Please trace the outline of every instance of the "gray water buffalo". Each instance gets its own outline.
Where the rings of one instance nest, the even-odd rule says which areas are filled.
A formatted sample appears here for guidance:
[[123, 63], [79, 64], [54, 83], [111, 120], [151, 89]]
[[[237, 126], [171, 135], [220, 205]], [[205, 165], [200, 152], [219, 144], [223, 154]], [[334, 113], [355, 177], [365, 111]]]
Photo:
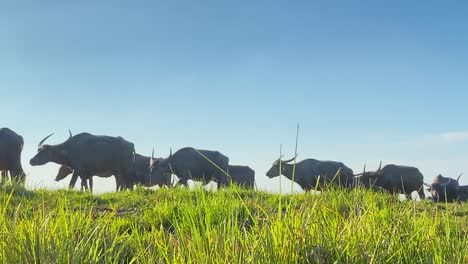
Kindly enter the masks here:
[[[59, 168], [59, 170], [56, 176], [55, 181], [60, 181], [65, 178], [69, 175], [73, 173], [73, 169], [67, 166], [63, 165]], [[95, 176], [106, 178], [113, 176], [113, 172], [111, 171], [103, 171], [105, 172], [101, 172], [97, 175], [92, 175]], [[115, 177], [116, 181], [116, 191], [118, 191], [122, 189], [121, 183], [118, 182], [119, 177]], [[82, 180], [81, 183], [81, 190], [86, 189], [87, 184], [86, 181]]]
[[[141, 154], [135, 154], [135, 183], [141, 183], [148, 187], [159, 185], [159, 187], [163, 187], [165, 184], [168, 188], [172, 186], [171, 181], [171, 175], [164, 175], [164, 177], [157, 182], [153, 182], [147, 181], [150, 169], [150, 157], [139, 155]], [[69, 175], [73, 173], [73, 169], [66, 166], [62, 165], [59, 170], [57, 175], [54, 181], [59, 181], [65, 178]], [[96, 176], [106, 178], [110, 177], [114, 175], [112, 171], [105, 171], [93, 176]], [[120, 177], [115, 177], [116, 181], [116, 191], [122, 190], [123, 184], [119, 182]], [[82, 183], [82, 189], [85, 188], [86, 184], [83, 180]], [[162, 159], [154, 159], [157, 161]]]
[[158, 186], [162, 188], [163, 186], [172, 187], [172, 175], [169, 173], [165, 173], [160, 176], [162, 177], [150, 177], [150, 166], [157, 166], [160, 161], [164, 159], [160, 158], [153, 158], [137, 154], [136, 161], [136, 173], [138, 180], [143, 186], [147, 187]]
[[255, 185], [255, 171], [249, 167], [248, 166], [230, 165], [228, 167], [228, 173], [230, 176], [232, 180], [232, 182], [237, 184], [242, 187], [253, 189]]
[[21, 160], [21, 153], [23, 148], [24, 142], [22, 137], [10, 129], [8, 128], [0, 128], [0, 169], [2, 178], [2, 182], [8, 176], [8, 171], [13, 181], [24, 183], [25, 179], [25, 174], [22, 167]]
[[377, 171], [370, 172], [366, 172], [356, 175], [356, 185], [362, 185], [367, 188], [371, 188], [380, 187], [393, 194], [398, 193], [404, 194], [410, 198], [413, 191], [417, 191], [421, 199], [425, 197], [423, 185], [424, 185], [422, 173], [418, 169], [414, 167], [394, 165], [393, 164], [387, 165], [382, 168], [381, 163]]
[[457, 180], [447, 177], [441, 176], [443, 175], [439, 175], [435, 177], [435, 178], [432, 184], [424, 184], [430, 188], [426, 189], [431, 193], [434, 201], [439, 202], [453, 202], [459, 200], [460, 192], [459, 178], [462, 176], [460, 175]]
[[[308, 191], [313, 189], [320, 190], [330, 184], [337, 186], [348, 188], [352, 187], [353, 177], [353, 171], [341, 162], [329, 161], [322, 161], [314, 159], [308, 159], [301, 161], [296, 164], [294, 178], [293, 177], [293, 169], [294, 165], [289, 163], [293, 161], [296, 157], [288, 160], [284, 160], [279, 159], [274, 162], [272, 166], [266, 174], [270, 178], [276, 177], [282, 175], [295, 182], [300, 185], [303, 190]], [[281, 172], [280, 169], [280, 164], [281, 166]]]
[[229, 180], [226, 174], [227, 173], [229, 158], [217, 151], [203, 150], [198, 150], [190, 147], [186, 147], [179, 150], [167, 158], [157, 161], [153, 157], [150, 161], [150, 169], [149, 182], [155, 182], [160, 181], [161, 178], [165, 177], [164, 174], [175, 174], [179, 179], [178, 184], [188, 186], [187, 181], [191, 179], [196, 181], [200, 181], [206, 184], [211, 181], [215, 181], [218, 185], [218, 188], [229, 185]]
[[49, 162], [53, 162], [58, 164], [67, 166], [73, 170], [73, 174], [70, 184], [70, 189], [74, 186], [79, 176], [87, 189], [87, 179], [90, 183], [90, 188], [92, 192], [92, 176], [112, 172], [123, 187], [132, 189], [133, 185], [136, 180], [134, 173], [135, 159], [135, 154], [134, 144], [125, 140], [121, 137], [98, 136], [87, 133], [83, 133], [73, 136], [70, 131], [70, 136], [65, 142], [55, 145], [45, 145], [43, 144], [52, 134], [44, 138], [38, 145], [38, 153], [29, 161], [32, 166], [44, 165]]

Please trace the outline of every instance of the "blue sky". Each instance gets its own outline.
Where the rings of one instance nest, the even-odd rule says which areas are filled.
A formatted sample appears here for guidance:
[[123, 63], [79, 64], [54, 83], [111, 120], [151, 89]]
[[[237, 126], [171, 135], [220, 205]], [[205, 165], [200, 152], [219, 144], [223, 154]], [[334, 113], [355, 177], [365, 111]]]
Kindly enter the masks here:
[[[296, 124], [300, 123], [299, 159], [312, 158], [343, 161], [356, 171], [361, 170], [364, 162], [377, 168], [379, 160], [420, 167], [428, 183], [439, 173], [455, 177], [464, 170], [467, 174], [461, 181], [468, 184], [468, 108], [466, 104], [468, 94], [466, 72], [468, 68], [468, 4], [461, 1], [393, 1], [385, 3], [373, 1], [190, 1], [75, 1], [68, 3], [57, 1], [5, 1], [0, 4], [0, 126], [11, 128], [24, 136], [26, 143], [22, 160], [28, 175], [28, 185], [34, 187], [61, 188], [67, 183], [53, 183], [57, 165], [51, 164], [41, 167], [30, 167], [28, 163], [35, 151], [38, 141], [51, 132], [57, 133], [48, 143], [59, 143], [68, 137], [67, 130], [122, 136], [134, 142], [138, 152], [149, 155], [154, 145], [157, 156], [167, 156], [169, 147], [176, 149], [186, 146], [220, 150], [231, 158], [231, 163], [249, 165], [256, 170], [259, 188], [278, 190], [278, 179], [270, 180], [263, 175], [278, 154], [281, 143], [287, 156], [293, 156]], [[100, 191], [113, 190], [113, 180], [101, 180]]]

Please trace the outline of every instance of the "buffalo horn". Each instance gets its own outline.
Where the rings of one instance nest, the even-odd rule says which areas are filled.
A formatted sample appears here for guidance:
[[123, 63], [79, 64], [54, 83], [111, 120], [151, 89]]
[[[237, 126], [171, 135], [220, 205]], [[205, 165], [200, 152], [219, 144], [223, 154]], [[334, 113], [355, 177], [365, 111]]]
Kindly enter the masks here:
[[282, 161], [282, 163], [288, 163], [296, 159], [298, 155], [297, 153], [294, 157], [288, 160]]
[[457, 179], [457, 181], [458, 183], [460, 178], [463, 174], [462, 172]]
[[38, 145], [39, 148], [42, 147], [43, 143], [50, 137], [55, 133], [53, 133], [47, 136], [42, 140], [40, 142]]

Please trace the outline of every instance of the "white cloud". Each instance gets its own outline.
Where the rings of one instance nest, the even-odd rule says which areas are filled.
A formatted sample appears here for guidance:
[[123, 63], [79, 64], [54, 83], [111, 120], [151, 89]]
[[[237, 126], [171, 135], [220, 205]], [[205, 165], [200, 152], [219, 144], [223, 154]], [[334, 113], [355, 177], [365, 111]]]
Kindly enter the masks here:
[[468, 131], [459, 131], [455, 132], [449, 132], [441, 133], [439, 136], [440, 140], [445, 143], [454, 143], [459, 142], [468, 141]]

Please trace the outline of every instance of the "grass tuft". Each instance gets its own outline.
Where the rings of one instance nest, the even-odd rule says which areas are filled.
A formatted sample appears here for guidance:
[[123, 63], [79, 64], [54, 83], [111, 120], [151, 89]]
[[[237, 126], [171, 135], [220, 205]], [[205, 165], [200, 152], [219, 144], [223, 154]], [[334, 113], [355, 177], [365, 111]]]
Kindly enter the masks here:
[[256, 263], [261, 262], [276, 263], [466, 263], [468, 256], [468, 204], [437, 204], [427, 201], [418, 202], [408, 201], [400, 202], [396, 196], [357, 189], [349, 191], [331, 188], [320, 194], [297, 194], [281, 195], [229, 187], [213, 193], [202, 188], [189, 189], [181, 188], [150, 190], [141, 188], [131, 191], [98, 195], [71, 191], [29, 191], [20, 186], [6, 185], [0, 188], [0, 260], [4, 263]]

